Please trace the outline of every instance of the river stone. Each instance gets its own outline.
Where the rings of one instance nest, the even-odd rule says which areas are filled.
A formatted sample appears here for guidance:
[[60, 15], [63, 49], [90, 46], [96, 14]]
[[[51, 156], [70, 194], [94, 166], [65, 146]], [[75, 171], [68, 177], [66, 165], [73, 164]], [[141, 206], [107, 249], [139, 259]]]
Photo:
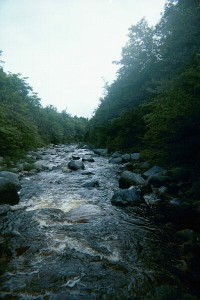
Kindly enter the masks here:
[[104, 156], [108, 154], [108, 150], [106, 149], [93, 149], [93, 152], [98, 155], [100, 156]]
[[132, 153], [131, 156], [131, 160], [139, 160], [140, 156], [140, 153]]
[[132, 206], [137, 205], [143, 202], [141, 196], [141, 194], [140, 189], [139, 189], [136, 187], [131, 187], [133, 188], [127, 189], [116, 191], [111, 199], [111, 201], [112, 205], [121, 206]]
[[87, 188], [98, 187], [99, 187], [99, 183], [98, 180], [94, 180], [96, 179], [85, 182], [82, 186]]
[[129, 154], [123, 154], [121, 157], [123, 162], [125, 162], [125, 163], [130, 161], [131, 159], [131, 155]]
[[111, 156], [111, 158], [118, 158], [122, 156], [122, 154], [118, 151], [114, 152]]
[[162, 174], [164, 174], [168, 171], [163, 168], [158, 166], [154, 166], [148, 170], [147, 171], [143, 173], [143, 176], [147, 178], [150, 176], [151, 176], [155, 175], [159, 173]]
[[35, 169], [39, 171], [46, 170], [48, 169], [46, 161], [42, 160], [38, 160], [37, 162], [33, 163], [33, 169]]
[[76, 161], [72, 160], [68, 163], [68, 168], [72, 170], [75, 170], [84, 169], [85, 167], [82, 161], [80, 161], [74, 160]]
[[94, 158], [90, 155], [85, 155], [84, 157], [83, 155], [82, 161], [95, 162]]
[[0, 177], [0, 204], [7, 204], [14, 205], [19, 203], [18, 187], [17, 187], [16, 183], [11, 181], [9, 178], [4, 177]]
[[0, 177], [6, 178], [9, 182], [16, 186], [17, 190], [20, 190], [21, 186], [19, 180], [19, 175], [15, 173], [7, 171], [1, 171], [0, 173]]
[[119, 187], [121, 188], [125, 188], [125, 189], [130, 187], [131, 186], [140, 185], [144, 185], [145, 183], [145, 181], [140, 174], [135, 173], [128, 171], [124, 171], [121, 175], [120, 179], [119, 180]]
[[150, 185], [151, 185], [155, 186], [160, 187], [167, 184], [171, 182], [171, 177], [164, 175], [161, 174], [163, 173], [158, 173], [149, 177], [148, 178], [146, 183]]
[[109, 159], [109, 163], [115, 164], [119, 164], [122, 163], [122, 158], [120, 157], [115, 157], [117, 158], [113, 158]]

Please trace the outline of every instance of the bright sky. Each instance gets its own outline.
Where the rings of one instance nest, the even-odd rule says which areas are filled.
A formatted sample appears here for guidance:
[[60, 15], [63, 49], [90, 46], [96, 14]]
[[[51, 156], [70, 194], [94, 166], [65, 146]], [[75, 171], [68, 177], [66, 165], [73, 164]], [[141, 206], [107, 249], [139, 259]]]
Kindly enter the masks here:
[[59, 111], [66, 108], [69, 113], [79, 116], [90, 117], [97, 106], [103, 93], [104, 79], [110, 83], [114, 80], [117, 66], [112, 64], [112, 61], [119, 60], [121, 51], [127, 40], [128, 28], [138, 22], [142, 17], [146, 17], [150, 25], [154, 25], [159, 19], [164, 7], [165, 0], [0, 0], [0, 48], [3, 52], [2, 60], [5, 61], [4, 70], [14, 73], [20, 73], [25, 77], [29, 77], [28, 82], [38, 94], [43, 106], [51, 104], [57, 107]]

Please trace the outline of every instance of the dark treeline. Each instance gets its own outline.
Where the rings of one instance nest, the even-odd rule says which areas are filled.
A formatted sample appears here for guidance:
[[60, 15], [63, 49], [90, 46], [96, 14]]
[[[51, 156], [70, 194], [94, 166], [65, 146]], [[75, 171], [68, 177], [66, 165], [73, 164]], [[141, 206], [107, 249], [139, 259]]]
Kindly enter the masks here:
[[171, 0], [166, 3], [164, 12], [159, 23], [153, 28], [149, 26], [144, 18], [136, 25], [129, 28], [128, 41], [122, 51], [121, 60], [115, 63], [120, 64], [116, 80], [111, 84], [105, 87], [106, 92], [94, 114], [91, 120], [87, 138], [90, 142], [99, 146], [106, 146], [111, 150], [132, 151], [142, 151], [143, 157], [155, 162], [165, 164], [191, 164], [199, 161], [200, 153], [200, 29], [200, 0]]
[[54, 144], [75, 142], [83, 140], [88, 120], [84, 118], [72, 117], [66, 111], [58, 112], [54, 106], [50, 105], [43, 108], [37, 95], [27, 83], [26, 78], [22, 78], [20, 74], [5, 73], [2, 66], [0, 69], [0, 156], [5, 156], [16, 157], [22, 155], [25, 151], [47, 144], [52, 143]]

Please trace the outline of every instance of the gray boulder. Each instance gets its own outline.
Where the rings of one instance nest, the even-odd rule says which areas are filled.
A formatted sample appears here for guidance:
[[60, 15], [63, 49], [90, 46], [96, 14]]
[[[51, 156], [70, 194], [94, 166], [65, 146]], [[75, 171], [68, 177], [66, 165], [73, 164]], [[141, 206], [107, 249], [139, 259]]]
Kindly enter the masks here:
[[141, 185], [145, 185], [145, 181], [140, 174], [135, 173], [128, 171], [124, 171], [121, 175], [120, 179], [119, 180], [119, 186], [120, 188], [124, 188], [125, 189], [131, 187], [129, 186]]
[[132, 206], [137, 205], [143, 202], [142, 197], [141, 199], [141, 194], [140, 190], [136, 187], [131, 187], [133, 188], [127, 189], [116, 191], [111, 199], [111, 201], [112, 205], [121, 206]]
[[166, 170], [163, 168], [158, 166], [154, 166], [148, 170], [142, 174], [144, 175], [143, 176], [147, 178], [150, 176], [156, 175], [157, 174], [161, 174], [165, 175], [167, 171], [168, 170]]
[[140, 153], [132, 153], [131, 156], [131, 160], [139, 160], [140, 156]]
[[109, 163], [115, 164], [119, 164], [122, 163], [122, 158], [120, 157], [116, 157], [109, 159]]
[[121, 157], [123, 162], [127, 163], [128, 162], [131, 160], [131, 155], [129, 154], [123, 154]]
[[8, 178], [2, 177], [0, 177], [0, 204], [7, 204], [14, 205], [19, 203], [19, 200], [18, 189], [17, 185]]
[[111, 156], [111, 158], [118, 158], [122, 156], [122, 154], [118, 151], [114, 152]]
[[19, 180], [19, 176], [18, 174], [7, 171], [1, 171], [0, 174], [0, 178], [2, 177], [6, 179], [11, 183], [18, 189], [16, 190], [20, 190], [21, 186]]
[[80, 169], [84, 169], [85, 167], [82, 161], [72, 160], [68, 163], [68, 168], [72, 170], [76, 170], [75, 171]]
[[157, 186], [155, 187], [160, 187], [164, 185], [164, 186], [170, 183], [171, 182], [171, 178], [170, 177], [166, 175], [162, 175], [162, 173], [158, 173], [158, 174], [153, 175], [149, 177], [148, 178], [146, 183], [150, 185]]
[[46, 161], [43, 160], [39, 160], [34, 163], [33, 164], [33, 169], [35, 169], [39, 171], [46, 170], [48, 169]]
[[100, 156], [104, 156], [108, 154], [108, 150], [106, 149], [93, 149], [93, 152], [98, 155]]

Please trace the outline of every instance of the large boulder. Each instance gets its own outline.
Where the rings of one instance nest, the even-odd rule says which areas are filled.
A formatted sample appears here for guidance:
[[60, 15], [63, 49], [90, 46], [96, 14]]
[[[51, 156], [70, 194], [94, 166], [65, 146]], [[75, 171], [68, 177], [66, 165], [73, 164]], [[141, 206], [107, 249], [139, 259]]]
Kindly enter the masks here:
[[76, 170], [75, 171], [80, 169], [84, 169], [85, 167], [82, 161], [72, 160], [68, 163], [68, 168], [72, 170]]
[[133, 188], [116, 191], [111, 199], [111, 201], [112, 205], [121, 206], [132, 206], [137, 205], [143, 202], [141, 195], [140, 189], [136, 187], [131, 187]]
[[121, 164], [122, 162], [122, 158], [120, 157], [113, 157], [115, 158], [111, 157], [109, 160], [109, 163], [116, 164]]
[[20, 190], [21, 186], [19, 180], [19, 175], [11, 172], [5, 171], [1, 171], [0, 174], [0, 204], [7, 204], [14, 205], [19, 203], [19, 198], [18, 191]]
[[33, 164], [33, 169], [35, 169], [39, 171], [46, 170], [48, 169], [47, 164], [47, 162], [43, 160], [39, 160], [34, 163]]
[[151, 176], [153, 176], [157, 174], [160, 174], [165, 175], [167, 172], [168, 171], [163, 168], [158, 166], [154, 166], [148, 170], [147, 171], [143, 173], [143, 176], [147, 178]]
[[21, 186], [19, 180], [19, 175], [15, 173], [7, 171], [1, 171], [0, 174], [0, 178], [2, 177], [6, 179], [11, 183], [18, 189], [16, 190], [20, 190]]
[[131, 186], [140, 185], [144, 185], [145, 183], [145, 181], [140, 174], [134, 173], [130, 171], [124, 171], [121, 175], [121, 176], [119, 180], [119, 186], [120, 188], [124, 188], [125, 189], [130, 187]]
[[106, 149], [93, 149], [93, 152], [98, 155], [100, 156], [104, 156], [108, 154], [108, 150]]
[[126, 163], [130, 161], [131, 159], [131, 155], [126, 153], [127, 154], [123, 154], [121, 157], [123, 162]]
[[122, 156], [122, 154], [118, 151], [114, 152], [111, 156], [111, 158], [118, 158]]
[[140, 157], [140, 153], [132, 153], [131, 156], [131, 160], [138, 160]]
[[152, 185], [158, 187], [164, 186], [170, 183], [171, 181], [171, 177], [170, 177], [166, 175], [161, 174], [163, 173], [160, 173], [153, 175], [149, 177], [148, 178], [146, 183], [150, 185]]

